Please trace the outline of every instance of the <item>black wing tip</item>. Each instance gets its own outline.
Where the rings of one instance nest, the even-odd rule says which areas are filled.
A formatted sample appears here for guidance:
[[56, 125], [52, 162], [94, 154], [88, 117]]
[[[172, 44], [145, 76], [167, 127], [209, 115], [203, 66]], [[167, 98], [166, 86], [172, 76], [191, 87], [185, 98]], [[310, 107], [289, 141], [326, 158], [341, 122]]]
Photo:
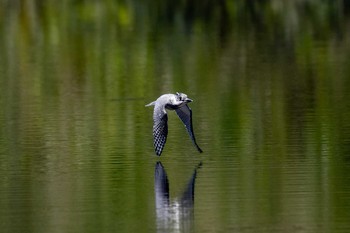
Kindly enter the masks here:
[[197, 146], [197, 151], [198, 149], [199, 153], [203, 153], [203, 150]]
[[159, 156], [161, 156], [161, 152], [162, 154], [161, 150], [160, 152], [156, 151], [156, 155]]
[[159, 156], [162, 154], [163, 148], [162, 146], [162, 148], [158, 147], [155, 146], [155, 153], [158, 157]]
[[155, 147], [154, 150], [156, 155], [159, 156], [161, 155], [162, 151], [162, 149]]

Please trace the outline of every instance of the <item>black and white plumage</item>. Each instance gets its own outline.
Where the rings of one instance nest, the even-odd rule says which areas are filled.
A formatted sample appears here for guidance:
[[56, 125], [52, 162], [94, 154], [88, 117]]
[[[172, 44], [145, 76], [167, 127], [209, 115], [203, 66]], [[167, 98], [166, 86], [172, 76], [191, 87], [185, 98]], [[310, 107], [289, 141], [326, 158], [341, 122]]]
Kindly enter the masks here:
[[196, 142], [193, 130], [192, 117], [192, 110], [188, 107], [187, 103], [193, 102], [188, 98], [186, 94], [176, 92], [176, 94], [165, 94], [159, 97], [156, 101], [152, 102], [145, 106], [150, 106], [154, 105], [154, 110], [153, 117], [154, 123], [153, 127], [154, 145], [155, 151], [158, 156], [160, 156], [162, 152], [166, 142], [168, 131], [168, 121], [167, 110], [175, 110], [177, 114], [184, 124], [194, 144], [199, 152], [201, 153], [202, 151]]

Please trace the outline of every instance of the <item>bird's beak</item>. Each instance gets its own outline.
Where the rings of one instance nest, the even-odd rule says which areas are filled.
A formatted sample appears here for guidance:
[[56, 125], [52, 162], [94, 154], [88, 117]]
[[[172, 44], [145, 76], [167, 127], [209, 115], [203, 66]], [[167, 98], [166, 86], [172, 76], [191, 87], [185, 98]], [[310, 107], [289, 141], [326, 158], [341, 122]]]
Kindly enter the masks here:
[[192, 102], [193, 102], [193, 100], [189, 98], [186, 98], [185, 100], [187, 103]]

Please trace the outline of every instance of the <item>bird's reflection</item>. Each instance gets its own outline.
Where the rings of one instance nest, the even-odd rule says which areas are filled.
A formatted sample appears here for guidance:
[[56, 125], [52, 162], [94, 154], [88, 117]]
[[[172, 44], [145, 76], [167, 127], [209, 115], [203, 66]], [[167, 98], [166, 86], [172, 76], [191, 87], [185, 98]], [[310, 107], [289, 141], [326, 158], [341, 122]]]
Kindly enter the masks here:
[[194, 196], [195, 182], [198, 169], [203, 165], [200, 163], [196, 166], [190, 179], [182, 195], [179, 199], [175, 199], [170, 202], [169, 188], [169, 184], [166, 172], [163, 166], [160, 162], [157, 162], [155, 168], [155, 196], [156, 208], [157, 226], [158, 232], [191, 232], [193, 229], [193, 220], [194, 212], [193, 214]]

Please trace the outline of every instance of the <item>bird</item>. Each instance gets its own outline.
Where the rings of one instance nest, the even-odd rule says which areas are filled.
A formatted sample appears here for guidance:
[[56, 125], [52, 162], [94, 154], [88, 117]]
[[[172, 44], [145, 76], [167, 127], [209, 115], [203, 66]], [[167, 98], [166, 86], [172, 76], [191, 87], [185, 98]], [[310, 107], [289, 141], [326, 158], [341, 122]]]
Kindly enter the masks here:
[[154, 122], [153, 127], [154, 147], [156, 155], [160, 156], [162, 152], [166, 142], [168, 133], [168, 119], [167, 110], [174, 110], [184, 124], [191, 139], [198, 151], [201, 153], [203, 152], [196, 142], [196, 141], [193, 129], [192, 118], [192, 111], [187, 104], [194, 101], [192, 99], [188, 98], [186, 94], [182, 93], [176, 92], [176, 94], [164, 94], [160, 96], [157, 100], [145, 105], [147, 107], [154, 106], [153, 119]]

